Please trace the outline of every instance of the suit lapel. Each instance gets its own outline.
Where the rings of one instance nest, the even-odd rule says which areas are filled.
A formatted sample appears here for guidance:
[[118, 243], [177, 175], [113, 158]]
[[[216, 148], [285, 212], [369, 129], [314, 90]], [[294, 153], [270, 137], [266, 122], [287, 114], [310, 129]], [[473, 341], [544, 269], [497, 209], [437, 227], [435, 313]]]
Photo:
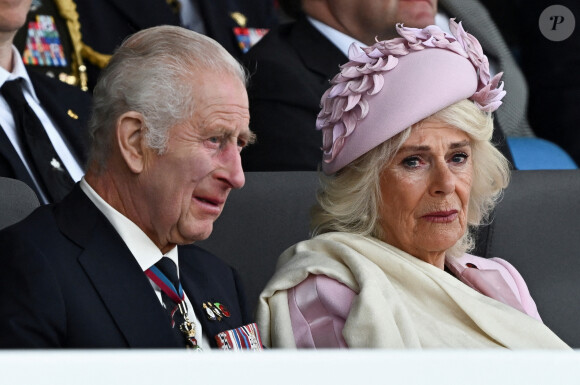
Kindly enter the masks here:
[[332, 77], [338, 73], [339, 65], [347, 62], [348, 58], [331, 42], [323, 35], [307, 20], [305, 16], [301, 16], [296, 22], [296, 25], [290, 38], [290, 43], [296, 50], [307, 68], [320, 75], [325, 89], [329, 86], [328, 82]]
[[167, 316], [144, 273], [120, 237], [109, 222], [92, 203], [77, 184], [72, 192], [58, 208], [57, 220], [62, 231], [84, 249], [78, 259], [86, 274], [108, 310], [113, 320], [125, 338], [129, 347], [181, 347], [169, 325]]

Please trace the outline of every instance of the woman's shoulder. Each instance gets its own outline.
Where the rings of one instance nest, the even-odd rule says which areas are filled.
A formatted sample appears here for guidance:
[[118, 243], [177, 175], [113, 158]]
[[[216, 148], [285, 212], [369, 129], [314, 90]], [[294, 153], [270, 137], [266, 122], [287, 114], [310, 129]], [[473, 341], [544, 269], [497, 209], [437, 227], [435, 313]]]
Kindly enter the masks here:
[[465, 253], [460, 257], [453, 258], [459, 263], [465, 267], [468, 263], [472, 267], [471, 265], [475, 265], [475, 267], [482, 269], [490, 269], [504, 271], [511, 273], [515, 273], [519, 276], [517, 270], [511, 263], [504, 259], [498, 257], [490, 258], [486, 258]]
[[356, 295], [355, 291], [339, 281], [322, 274], [310, 274], [305, 280], [288, 291], [288, 303], [292, 327], [297, 347], [316, 347], [320, 348], [347, 347], [341, 333], [349, 313], [352, 303]]
[[469, 267], [481, 270], [494, 270], [500, 273], [503, 279], [508, 285], [513, 293], [517, 297], [526, 313], [535, 318], [541, 321], [541, 318], [538, 313], [537, 308], [524, 279], [517, 269], [511, 263], [504, 259], [500, 258], [484, 258], [465, 253], [465, 254], [454, 261], [465, 268]]

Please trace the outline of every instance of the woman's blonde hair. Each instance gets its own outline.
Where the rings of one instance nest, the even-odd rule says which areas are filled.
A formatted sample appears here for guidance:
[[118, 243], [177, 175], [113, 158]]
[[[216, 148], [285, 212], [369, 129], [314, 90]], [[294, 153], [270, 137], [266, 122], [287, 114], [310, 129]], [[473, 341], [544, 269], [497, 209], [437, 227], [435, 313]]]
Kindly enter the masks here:
[[[335, 174], [328, 176], [320, 173], [321, 187], [316, 195], [318, 203], [313, 209], [311, 215], [312, 236], [333, 231], [347, 232], [384, 239], [385, 234], [380, 224], [381, 202], [380, 180], [383, 170], [392, 160], [399, 149], [409, 136], [412, 130], [421, 126], [419, 122], [378, 146], [349, 164]], [[468, 208], [468, 229], [465, 234], [453, 247], [448, 250], [448, 254], [458, 256], [474, 247], [473, 230], [486, 221], [504, 189], [509, 181], [509, 168], [508, 161], [492, 144], [493, 123], [491, 114], [483, 112], [469, 100], [462, 100], [432, 115], [428, 118], [436, 119], [466, 132], [471, 139], [473, 174], [472, 186]]]

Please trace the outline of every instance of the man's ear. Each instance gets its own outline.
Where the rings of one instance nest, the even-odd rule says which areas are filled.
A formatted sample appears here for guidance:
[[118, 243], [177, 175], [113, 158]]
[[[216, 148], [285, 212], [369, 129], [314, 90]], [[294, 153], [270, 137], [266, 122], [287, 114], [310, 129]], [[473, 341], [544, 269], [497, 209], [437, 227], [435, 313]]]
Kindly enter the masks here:
[[128, 111], [120, 116], [117, 121], [116, 134], [117, 143], [119, 147], [120, 153], [129, 169], [134, 173], [138, 174], [142, 172], [145, 165], [145, 151], [147, 147], [145, 137], [146, 128], [144, 119], [142, 114], [134, 111]]

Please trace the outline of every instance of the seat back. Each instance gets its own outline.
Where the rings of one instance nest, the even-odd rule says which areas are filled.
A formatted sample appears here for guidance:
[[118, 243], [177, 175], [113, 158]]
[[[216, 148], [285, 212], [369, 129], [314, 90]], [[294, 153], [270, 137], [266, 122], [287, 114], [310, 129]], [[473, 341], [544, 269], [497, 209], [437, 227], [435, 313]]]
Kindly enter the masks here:
[[39, 201], [34, 191], [26, 184], [20, 180], [2, 177], [0, 177], [0, 230], [23, 219], [37, 207], [39, 206]]
[[309, 237], [309, 210], [315, 203], [315, 193], [318, 186], [318, 177], [316, 171], [298, 171], [294, 172], [246, 172], [246, 185], [240, 190], [231, 191], [223, 212], [214, 225], [214, 229], [209, 239], [195, 244], [212, 252], [238, 270], [244, 283], [249, 304], [253, 310], [257, 304], [259, 294], [274, 272], [278, 256], [290, 246]]
[[576, 348], [580, 348], [580, 247], [580, 170], [542, 170], [540, 171], [517, 171], [513, 173], [511, 182], [503, 198], [496, 208], [493, 221], [484, 240], [483, 256], [504, 258], [514, 265], [523, 276], [534, 299], [544, 323], [566, 342]]

